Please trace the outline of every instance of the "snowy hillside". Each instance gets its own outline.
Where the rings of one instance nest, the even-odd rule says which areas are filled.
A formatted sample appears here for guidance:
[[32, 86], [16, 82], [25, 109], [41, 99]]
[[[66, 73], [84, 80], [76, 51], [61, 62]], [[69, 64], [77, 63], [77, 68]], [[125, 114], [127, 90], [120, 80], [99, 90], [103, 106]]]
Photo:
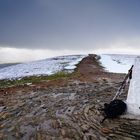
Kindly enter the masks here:
[[[32, 76], [37, 75], [35, 76], [42, 75], [50, 75], [60, 71], [65, 70], [72, 72], [76, 67], [75, 65], [79, 63], [83, 58], [87, 56], [88, 55], [70, 55], [66, 56], [61, 56], [47, 59], [43, 60], [26, 63], [10, 66], [0, 69], [0, 80], [3, 79], [13, 79], [20, 78], [28, 76]], [[109, 72], [120, 73], [127, 73], [130, 68], [134, 62], [134, 61], [136, 57], [135, 55], [114, 55], [108, 54], [110, 55], [100, 55], [101, 59], [100, 60], [101, 64], [105, 67], [105, 70]]]
[[60, 71], [65, 70], [71, 71], [75, 69], [76, 67], [75, 65], [79, 63], [86, 55], [71, 55], [67, 56], [63, 56], [51, 58], [43, 60], [26, 63], [20, 64], [15, 65], [0, 69], [0, 79], [14, 79], [28, 76], [39, 75], [50, 75]]
[[121, 73], [127, 73], [128, 71], [134, 63], [134, 61], [137, 56], [135, 55], [123, 55], [119, 54], [121, 55], [117, 54], [108, 54], [106, 55], [100, 55], [101, 58], [100, 61], [105, 68], [105, 70], [110, 71], [108, 72]]

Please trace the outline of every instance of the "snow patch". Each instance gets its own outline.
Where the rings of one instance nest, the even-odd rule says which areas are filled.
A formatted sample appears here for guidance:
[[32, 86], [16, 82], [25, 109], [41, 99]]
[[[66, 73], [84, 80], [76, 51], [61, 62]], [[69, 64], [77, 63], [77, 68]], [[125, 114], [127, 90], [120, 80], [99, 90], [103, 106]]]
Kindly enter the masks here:
[[101, 58], [100, 61], [103, 67], [105, 67], [105, 70], [109, 72], [118, 73], [127, 73], [128, 71], [134, 63], [134, 61], [136, 57], [135, 55], [117, 55], [110, 54], [106, 55], [100, 55]]
[[66, 56], [61, 56], [53, 58], [51, 58], [43, 60], [31, 62], [27, 63], [19, 64], [7, 67], [0, 69], [0, 79], [15, 79], [29, 76], [50, 75], [56, 73], [60, 71], [65, 70], [72, 72], [76, 67], [76, 63], [77, 65], [83, 58], [87, 56], [88, 55], [70, 55]]

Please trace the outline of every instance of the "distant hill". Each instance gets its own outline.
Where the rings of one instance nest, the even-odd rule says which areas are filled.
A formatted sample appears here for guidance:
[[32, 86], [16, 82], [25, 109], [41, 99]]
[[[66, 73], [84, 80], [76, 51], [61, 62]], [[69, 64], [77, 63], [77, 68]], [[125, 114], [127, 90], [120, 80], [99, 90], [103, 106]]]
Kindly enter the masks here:
[[3, 68], [10, 66], [20, 64], [18, 63], [6, 63], [4, 64], [0, 64], [0, 69]]

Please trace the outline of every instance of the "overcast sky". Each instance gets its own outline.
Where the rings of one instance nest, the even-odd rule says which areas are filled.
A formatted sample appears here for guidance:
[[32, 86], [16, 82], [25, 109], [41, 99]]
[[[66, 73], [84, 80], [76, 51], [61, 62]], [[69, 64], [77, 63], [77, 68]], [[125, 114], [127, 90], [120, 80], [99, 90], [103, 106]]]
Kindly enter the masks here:
[[127, 53], [140, 54], [140, 0], [0, 0], [0, 62], [17, 61], [25, 61], [39, 59], [54, 56], [67, 54], [94, 53]]

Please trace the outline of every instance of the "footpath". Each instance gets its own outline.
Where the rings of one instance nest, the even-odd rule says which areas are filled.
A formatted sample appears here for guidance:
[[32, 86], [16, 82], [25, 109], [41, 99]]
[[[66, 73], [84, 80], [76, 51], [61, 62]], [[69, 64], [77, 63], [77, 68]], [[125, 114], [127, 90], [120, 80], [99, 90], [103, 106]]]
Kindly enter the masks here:
[[[69, 79], [65, 80], [65, 79], [50, 81], [42, 83], [33, 83], [29, 85], [24, 85], [15, 87], [3, 88], [0, 89], [0, 140], [140, 140], [140, 120], [131, 119], [127, 119], [123, 117], [118, 118], [114, 119], [105, 120], [105, 122], [101, 124], [100, 121], [104, 118], [103, 113], [99, 109], [103, 107], [104, 103], [108, 103], [114, 96], [120, 84], [124, 77], [124, 74], [114, 74], [105, 72], [98, 62], [97, 56], [91, 55], [81, 61], [74, 73]], [[126, 99], [127, 91], [126, 88], [126, 93], [121, 96], [122, 99]]]

